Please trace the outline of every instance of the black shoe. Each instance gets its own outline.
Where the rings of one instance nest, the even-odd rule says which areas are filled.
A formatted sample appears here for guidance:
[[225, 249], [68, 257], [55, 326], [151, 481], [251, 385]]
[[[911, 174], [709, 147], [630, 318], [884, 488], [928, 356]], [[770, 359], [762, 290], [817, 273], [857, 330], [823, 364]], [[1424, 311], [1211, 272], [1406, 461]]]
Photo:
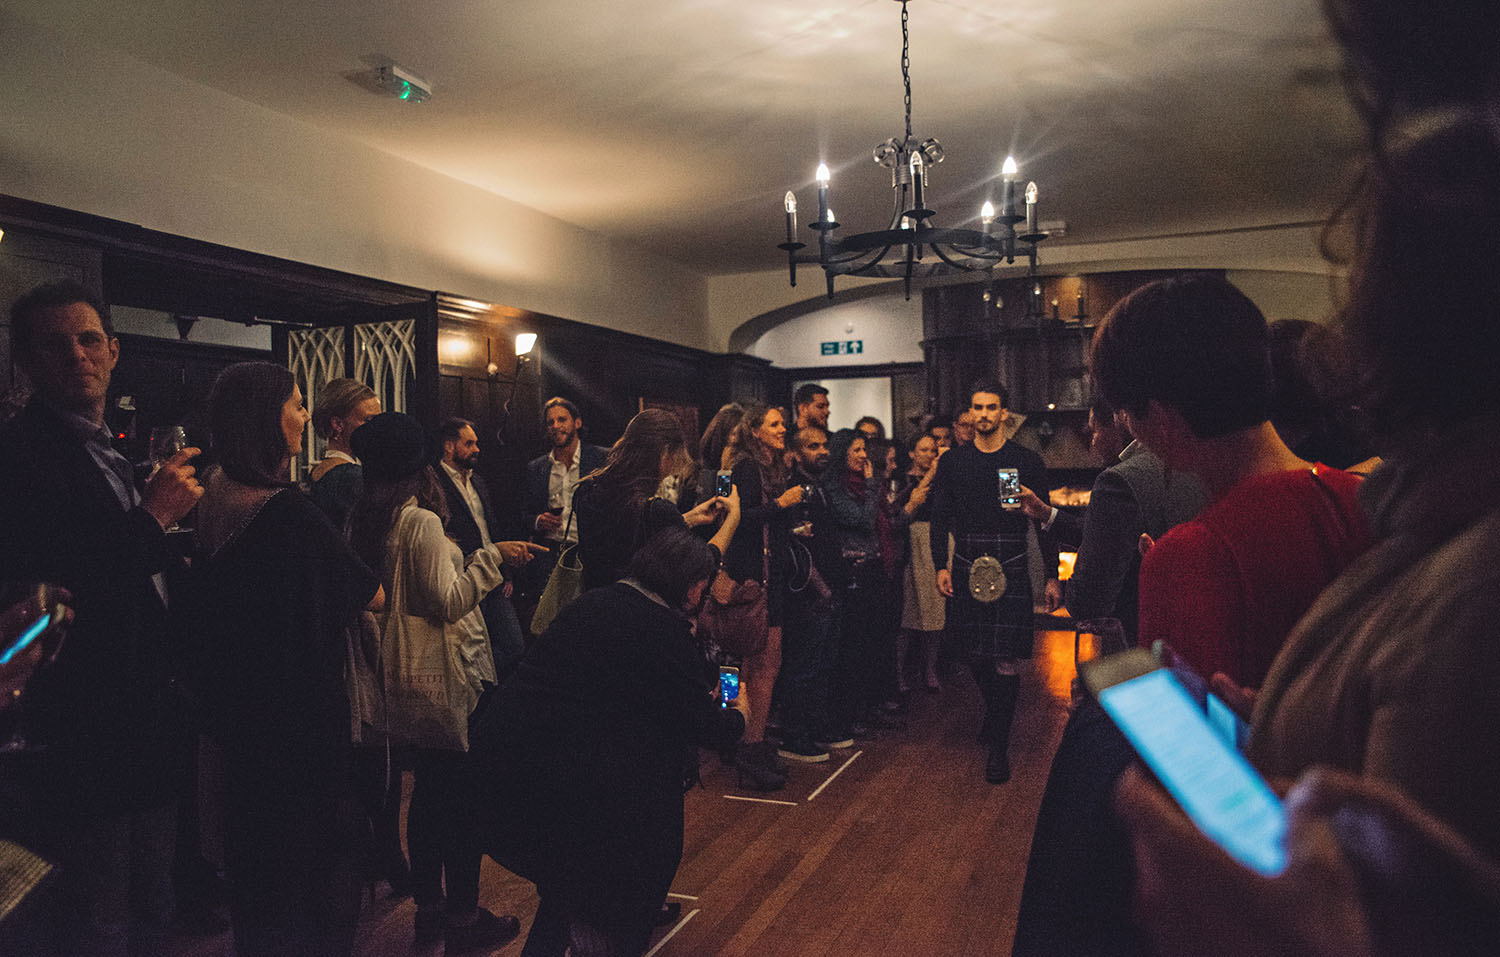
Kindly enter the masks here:
[[737, 752], [735, 764], [738, 786], [758, 791], [776, 791], [786, 784], [786, 774], [778, 766], [779, 762], [773, 745], [768, 742], [763, 741], [741, 745]]
[[497, 916], [480, 906], [476, 919], [469, 925], [448, 925], [445, 935], [445, 954], [453, 954], [477, 950], [491, 950], [501, 947], [515, 939], [519, 935], [520, 926], [518, 918], [511, 915]]
[[818, 747], [828, 750], [841, 750], [852, 748], [854, 744], [854, 739], [851, 733], [846, 730], [833, 729], [816, 738], [813, 743]]
[[829, 760], [828, 751], [814, 742], [806, 735], [791, 735], [784, 740], [777, 753], [780, 757], [790, 761], [809, 763], [817, 763]]
[[653, 924], [658, 927], [670, 925], [678, 920], [681, 912], [681, 903], [673, 901], [674, 902], [664, 902]]
[[1011, 768], [1008, 756], [1008, 747], [1003, 743], [996, 743], [991, 745], [985, 769], [985, 778], [988, 783], [995, 784], [1002, 784], [1008, 782], [1011, 777]]

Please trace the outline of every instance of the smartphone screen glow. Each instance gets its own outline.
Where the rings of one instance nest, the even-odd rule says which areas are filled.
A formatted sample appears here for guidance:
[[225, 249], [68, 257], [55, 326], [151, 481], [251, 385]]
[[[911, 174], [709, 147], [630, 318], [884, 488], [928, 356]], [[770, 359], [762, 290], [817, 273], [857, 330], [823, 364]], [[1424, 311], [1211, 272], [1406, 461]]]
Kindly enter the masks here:
[[0, 656], [0, 665], [9, 664], [14, 657], [34, 642], [36, 638], [46, 631], [52, 620], [51, 612], [48, 612], [32, 623], [22, 635], [8, 648]]
[[1246, 760], [1214, 731], [1206, 717], [1168, 670], [1157, 670], [1103, 689], [1098, 696], [1101, 705], [1119, 727], [1141, 757], [1198, 828], [1246, 866], [1266, 876], [1277, 876], [1287, 867], [1284, 840], [1287, 824], [1281, 801]]

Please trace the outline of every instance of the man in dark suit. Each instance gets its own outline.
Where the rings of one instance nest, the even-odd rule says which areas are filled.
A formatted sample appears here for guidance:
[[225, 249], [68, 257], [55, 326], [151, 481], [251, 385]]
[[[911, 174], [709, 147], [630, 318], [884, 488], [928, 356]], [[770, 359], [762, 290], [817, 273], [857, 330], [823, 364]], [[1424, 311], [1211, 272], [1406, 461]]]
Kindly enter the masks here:
[[527, 468], [527, 490], [526, 513], [538, 541], [548, 546], [550, 551], [530, 564], [529, 573], [535, 592], [540, 594], [563, 546], [577, 542], [577, 528], [570, 521], [573, 490], [580, 479], [604, 465], [609, 450], [582, 442], [580, 434], [583, 424], [576, 405], [564, 397], [553, 397], [543, 405], [543, 419], [550, 446], [549, 452], [530, 461]]
[[[480, 451], [473, 422], [460, 418], [448, 418], [441, 427], [443, 454], [436, 472], [445, 492], [450, 512], [448, 532], [466, 555], [493, 543], [492, 531], [502, 532], [504, 524], [494, 506], [486, 483], [474, 470], [479, 461]], [[497, 674], [504, 664], [524, 650], [521, 628], [511, 600], [514, 584], [508, 581], [481, 599], [480, 608], [489, 632]]]
[[62, 953], [160, 953], [171, 906], [170, 872], [175, 832], [169, 690], [173, 667], [168, 647], [166, 574], [177, 564], [163, 531], [189, 512], [203, 492], [187, 462], [200, 451], [188, 447], [169, 460], [137, 491], [130, 464], [111, 444], [104, 420], [108, 387], [120, 350], [105, 306], [81, 285], [65, 281], [40, 286], [12, 306], [13, 355], [35, 390], [25, 409], [0, 432], [0, 582], [51, 582], [69, 589], [77, 614], [56, 660], [37, 672], [22, 701], [25, 730], [34, 749], [7, 757], [0, 773], [4, 826], [27, 844], [64, 865], [58, 892], [33, 927], [41, 938], [20, 948]]

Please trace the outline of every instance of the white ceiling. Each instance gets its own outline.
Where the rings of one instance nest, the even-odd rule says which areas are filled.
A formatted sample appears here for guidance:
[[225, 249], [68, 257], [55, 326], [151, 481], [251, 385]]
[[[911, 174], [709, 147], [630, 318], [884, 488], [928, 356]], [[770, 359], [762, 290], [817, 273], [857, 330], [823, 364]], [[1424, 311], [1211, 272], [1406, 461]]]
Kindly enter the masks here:
[[[813, 204], [812, 173], [820, 158], [834, 168], [833, 205], [841, 221], [857, 228], [884, 228], [890, 175], [869, 159], [872, 146], [902, 131], [899, 5], [889, 0], [432, 0], [0, 0], [1, 5], [55, 30], [77, 33], [191, 80], [357, 140], [610, 237], [632, 239], [707, 275], [770, 268], [783, 263], [781, 195], [793, 187], [806, 209]], [[1068, 221], [1067, 242], [1089, 242], [1305, 221], [1326, 215], [1356, 136], [1337, 76], [1337, 59], [1314, 0], [1040, 0], [1019, 5], [971, 0], [911, 0], [913, 133], [942, 140], [948, 159], [932, 172], [931, 198], [943, 226], [974, 219], [1009, 150], [1041, 189], [1042, 219]], [[432, 82], [434, 99], [415, 107], [372, 93], [365, 78], [373, 63], [394, 61]]]

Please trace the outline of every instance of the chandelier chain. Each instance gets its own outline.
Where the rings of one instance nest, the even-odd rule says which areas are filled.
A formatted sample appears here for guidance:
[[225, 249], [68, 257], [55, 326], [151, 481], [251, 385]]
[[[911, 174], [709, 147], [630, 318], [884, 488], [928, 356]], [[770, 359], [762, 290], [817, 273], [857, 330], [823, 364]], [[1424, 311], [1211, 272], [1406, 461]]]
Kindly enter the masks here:
[[903, 147], [912, 140], [911, 105], [911, 84], [909, 72], [909, 47], [908, 12], [906, 0], [902, 0], [901, 18], [902, 34], [902, 49], [901, 66], [904, 85], [905, 131], [906, 136]]

